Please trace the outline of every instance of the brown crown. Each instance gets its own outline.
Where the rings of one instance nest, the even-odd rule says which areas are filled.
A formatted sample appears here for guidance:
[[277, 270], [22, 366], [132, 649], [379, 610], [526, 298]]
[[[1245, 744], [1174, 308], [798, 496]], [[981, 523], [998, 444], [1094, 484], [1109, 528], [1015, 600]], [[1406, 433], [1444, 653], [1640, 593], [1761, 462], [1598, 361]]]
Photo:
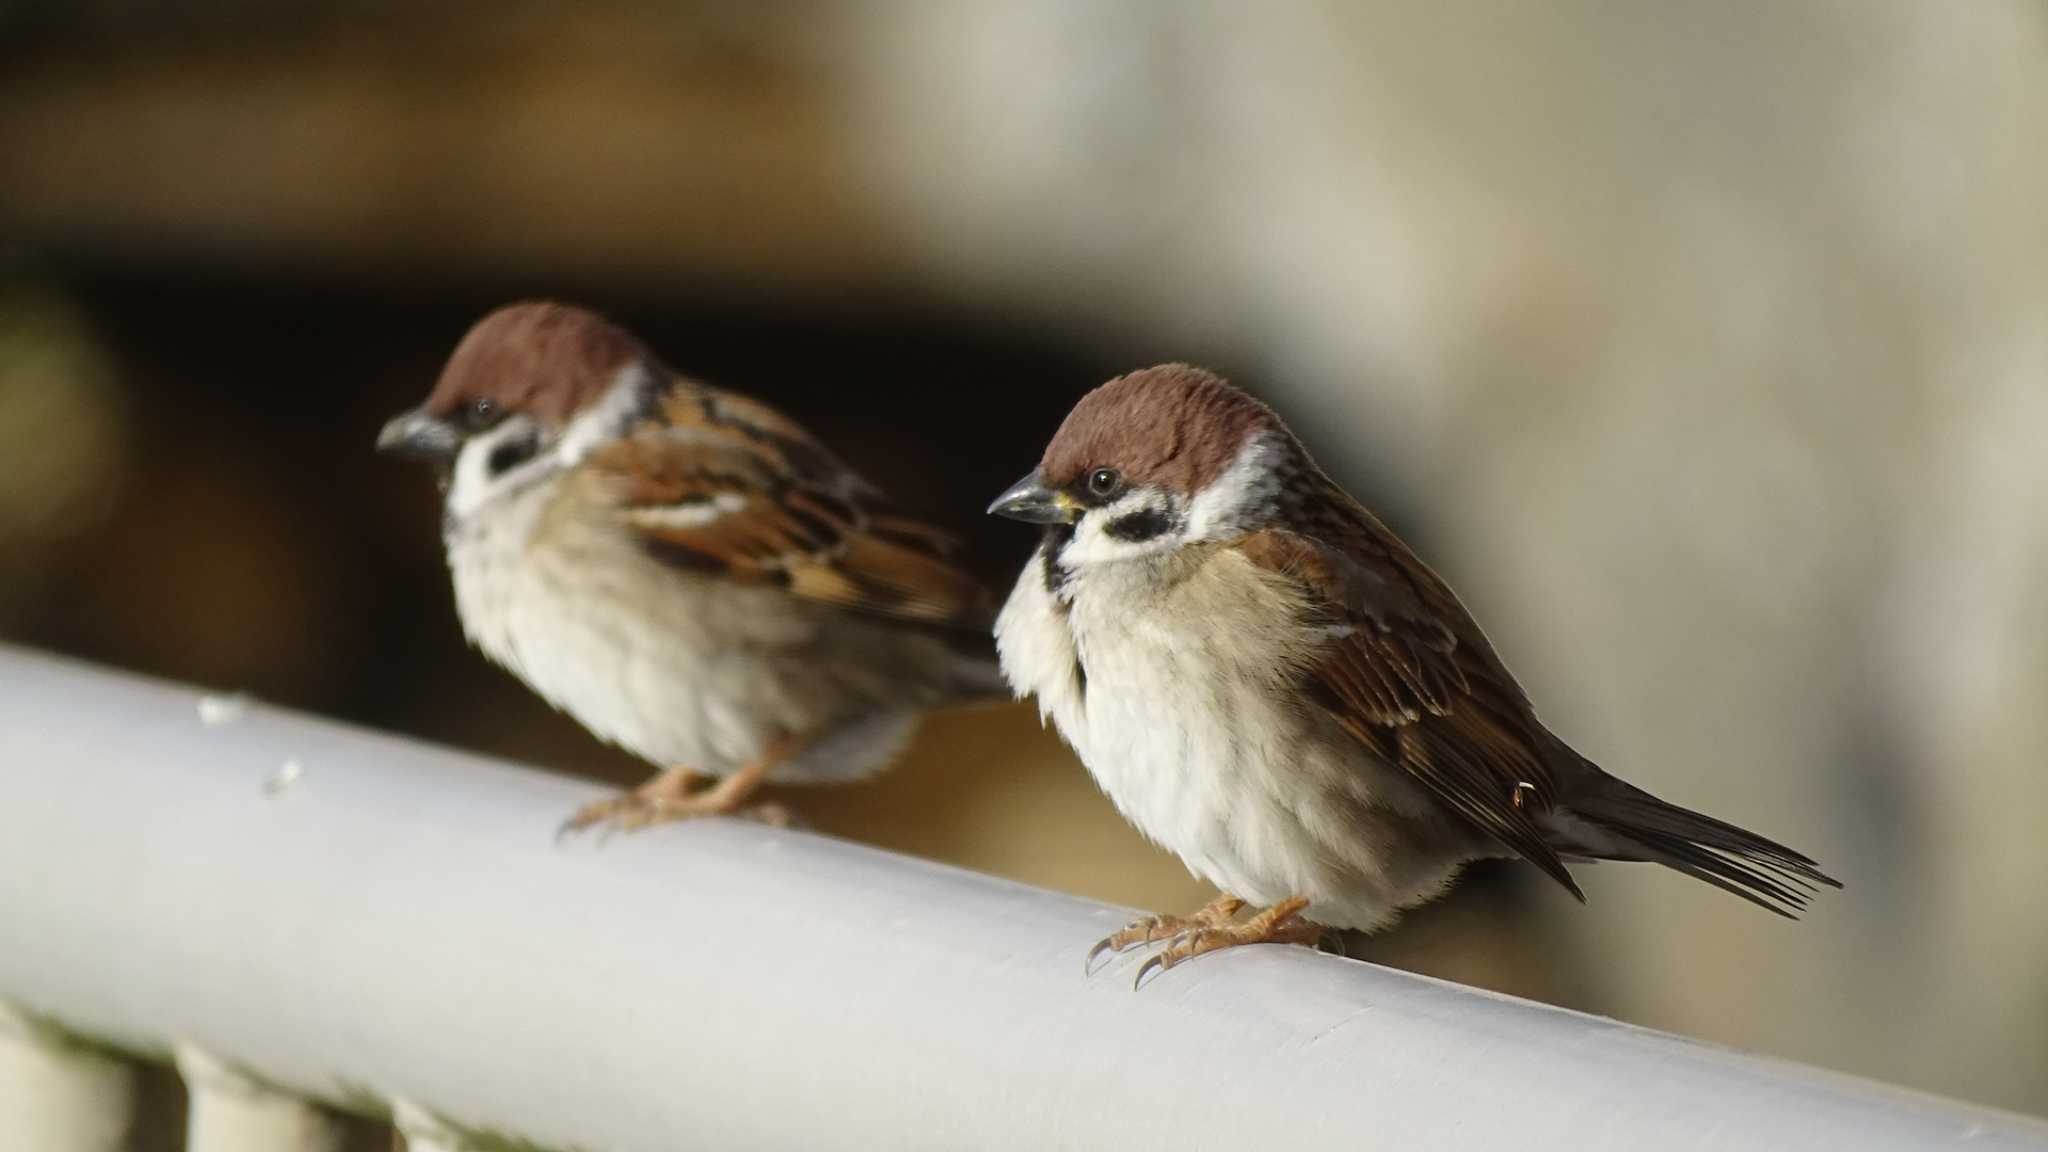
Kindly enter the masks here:
[[1049, 444], [1040, 467], [1041, 481], [1051, 487], [1065, 487], [1096, 468], [1117, 468], [1130, 484], [1193, 493], [1205, 488], [1234, 461], [1245, 442], [1258, 431], [1284, 427], [1267, 406], [1210, 372], [1183, 364], [1169, 364], [1134, 372], [1105, 383], [1081, 398]]
[[516, 303], [489, 313], [470, 329], [451, 356], [427, 402], [427, 412], [443, 419], [461, 412], [478, 399], [491, 399], [507, 412], [523, 412], [550, 428], [559, 428], [606, 391], [622, 367], [637, 360], [652, 361], [651, 355], [634, 337], [586, 308], [545, 301]]

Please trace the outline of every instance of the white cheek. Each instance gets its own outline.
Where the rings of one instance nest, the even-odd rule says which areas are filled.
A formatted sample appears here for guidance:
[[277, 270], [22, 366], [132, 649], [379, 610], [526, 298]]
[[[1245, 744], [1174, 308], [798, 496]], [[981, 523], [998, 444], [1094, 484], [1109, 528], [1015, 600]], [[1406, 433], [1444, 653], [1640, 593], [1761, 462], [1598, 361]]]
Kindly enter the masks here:
[[[494, 475], [490, 462], [494, 452], [502, 445], [524, 437], [542, 437], [541, 429], [526, 414], [513, 415], [488, 431], [473, 436], [457, 454], [446, 502], [447, 517], [458, 522], [512, 493], [581, 463], [593, 450], [622, 436], [643, 415], [658, 383], [643, 365], [635, 363], [621, 368], [602, 397], [572, 420], [550, 444], [544, 440], [531, 458]], [[730, 509], [714, 508], [706, 513], [714, 517], [728, 513]]]
[[1106, 532], [1108, 525], [1131, 515], [1149, 511], [1166, 516], [1177, 523], [1180, 518], [1172, 503], [1163, 493], [1142, 490], [1131, 493], [1111, 504], [1088, 512], [1077, 524], [1074, 535], [1061, 552], [1061, 563], [1068, 568], [1130, 560], [1171, 550], [1185, 541], [1184, 532], [1169, 530], [1157, 536], [1137, 541], [1120, 539]]
[[522, 487], [555, 466], [550, 456], [544, 451], [515, 467], [494, 475], [490, 465], [491, 457], [498, 448], [510, 441], [539, 434], [531, 421], [525, 416], [513, 416], [490, 430], [471, 437], [457, 453], [446, 499], [446, 513], [453, 520], [465, 519], [510, 492]]

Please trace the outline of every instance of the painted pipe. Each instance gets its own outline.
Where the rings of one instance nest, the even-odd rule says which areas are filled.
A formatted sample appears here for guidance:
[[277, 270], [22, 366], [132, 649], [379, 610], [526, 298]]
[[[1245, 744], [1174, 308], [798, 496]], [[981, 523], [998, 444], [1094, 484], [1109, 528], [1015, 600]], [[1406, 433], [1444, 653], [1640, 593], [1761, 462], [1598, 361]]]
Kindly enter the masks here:
[[188, 1045], [286, 1092], [364, 1112], [403, 1105], [443, 1129], [615, 1152], [702, 1148], [911, 1149], [1614, 1149], [2048, 1149], [2047, 1124], [1295, 948], [1258, 946], [1201, 958], [1132, 990], [1135, 956], [1085, 975], [1081, 957], [1129, 912], [820, 837], [722, 819], [557, 843], [556, 827], [596, 786], [474, 756], [17, 650], [0, 652], [0, 997], [107, 1045], [157, 1052]]

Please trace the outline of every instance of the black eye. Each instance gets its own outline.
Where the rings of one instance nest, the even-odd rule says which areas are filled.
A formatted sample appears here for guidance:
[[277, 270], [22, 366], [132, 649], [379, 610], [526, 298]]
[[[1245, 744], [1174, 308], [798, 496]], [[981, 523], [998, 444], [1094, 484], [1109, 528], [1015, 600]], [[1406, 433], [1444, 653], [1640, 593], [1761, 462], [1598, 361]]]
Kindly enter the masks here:
[[472, 400], [465, 412], [465, 420], [473, 430], [480, 430], [488, 427], [496, 421], [500, 414], [500, 405], [494, 400], [487, 397], [480, 397]]
[[1121, 488], [1121, 475], [1116, 469], [1102, 468], [1092, 471], [1087, 479], [1087, 489], [1094, 497], [1106, 499], [1116, 494]]

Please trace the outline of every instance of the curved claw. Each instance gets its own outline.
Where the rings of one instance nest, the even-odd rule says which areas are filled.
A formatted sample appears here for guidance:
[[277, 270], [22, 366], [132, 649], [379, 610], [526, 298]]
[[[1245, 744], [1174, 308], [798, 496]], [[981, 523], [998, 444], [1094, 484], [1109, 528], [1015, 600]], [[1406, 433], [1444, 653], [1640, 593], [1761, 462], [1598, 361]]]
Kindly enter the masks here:
[[1126, 927], [1099, 940], [1089, 951], [1084, 960], [1084, 974], [1092, 972], [1094, 961], [1106, 951], [1119, 953], [1138, 943], [1147, 942], [1156, 938], [1155, 934], [1164, 922], [1163, 918], [1155, 916], [1137, 921]]
[[1261, 911], [1245, 923], [1229, 923], [1220, 903], [1213, 914], [1198, 916], [1196, 926], [1172, 935], [1165, 947], [1144, 962], [1134, 979], [1133, 989], [1141, 988], [1145, 980], [1156, 971], [1163, 973], [1182, 961], [1217, 950], [1258, 943], [1308, 944], [1319, 947], [1329, 930], [1323, 926], [1300, 918], [1299, 913], [1309, 904], [1306, 898], [1294, 897]]
[[1094, 961], [1104, 952], [1110, 950], [1112, 937], [1104, 937], [1093, 945], [1084, 959], [1084, 974], [1091, 973]]
[[1146, 959], [1134, 978], [1132, 987], [1134, 991], [1141, 989], [1146, 978], [1149, 974], [1156, 970], [1162, 973], [1172, 966], [1172, 961], [1167, 958], [1168, 953], [1163, 951]]
[[1225, 893], [1191, 916], [1154, 915], [1137, 920], [1097, 942], [1090, 950], [1084, 960], [1084, 974], [1092, 973], [1095, 961], [1105, 951], [1120, 953], [1135, 946], [1163, 941], [1178, 942], [1190, 934], [1227, 924], [1243, 904], [1241, 899]]
[[602, 801], [597, 801], [580, 809], [571, 815], [558, 826], [554, 837], [555, 843], [559, 844], [572, 834], [579, 833], [608, 820], [614, 813], [619, 805], [616, 797]]

